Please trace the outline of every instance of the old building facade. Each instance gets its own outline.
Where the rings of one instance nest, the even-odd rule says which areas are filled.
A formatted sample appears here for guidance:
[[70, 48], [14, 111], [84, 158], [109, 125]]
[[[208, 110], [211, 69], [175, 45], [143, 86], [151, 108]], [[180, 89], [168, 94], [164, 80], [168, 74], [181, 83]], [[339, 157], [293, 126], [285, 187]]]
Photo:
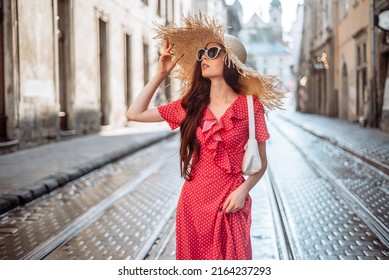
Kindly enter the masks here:
[[377, 28], [377, 18], [380, 13], [389, 8], [387, 1], [352, 0], [324, 1], [318, 0], [305, 0], [304, 5], [304, 23], [298, 71], [297, 108], [301, 111], [336, 117], [359, 123], [364, 126], [379, 127], [384, 131], [388, 132], [388, 114], [389, 108], [388, 95], [389, 87], [386, 86], [388, 58], [388, 48], [387, 31]]
[[372, 103], [374, 98], [371, 83], [373, 77], [372, 66], [371, 47], [370, 10], [370, 1], [365, 0], [353, 1], [340, 0], [337, 5], [334, 11], [337, 16], [337, 23], [338, 27], [336, 39], [337, 55], [337, 63], [336, 67], [337, 71], [335, 85], [339, 93], [339, 117], [345, 119], [352, 121], [358, 121], [364, 125], [366, 124], [373, 125], [373, 121], [374, 115], [372, 111]]
[[377, 96], [376, 103], [376, 112], [378, 119], [379, 127], [385, 132], [389, 133], [389, 26], [382, 26], [377, 22], [381, 19], [387, 22], [389, 6], [389, 2], [384, 0], [375, 1], [374, 11], [375, 19], [375, 24], [373, 38], [375, 48], [374, 53], [375, 60], [373, 62], [376, 67], [376, 73], [377, 78], [376, 83]]
[[298, 72], [299, 85], [297, 90], [298, 94], [298, 109], [304, 112], [316, 113], [331, 116], [337, 115], [337, 100], [336, 93], [334, 89], [334, 39], [333, 6], [333, 1], [309, 0], [304, 2], [304, 15], [303, 32], [300, 61]]
[[[153, 37], [153, 23], [167, 24], [171, 22], [179, 23], [182, 16], [194, 11], [193, 1], [173, 0], [140, 0], [132, 1], [118, 0], [112, 1], [96, 0], [86, 1], [64, 0], [42, 0], [32, 1], [0, 0], [1, 19], [0, 34], [0, 153], [8, 152], [54, 141], [73, 135], [82, 135], [98, 131], [103, 127], [117, 127], [126, 125], [125, 112], [135, 95], [140, 91], [155, 69], [159, 50]], [[169, 98], [176, 85], [170, 81], [166, 81], [167, 87], [162, 86], [160, 94]]]

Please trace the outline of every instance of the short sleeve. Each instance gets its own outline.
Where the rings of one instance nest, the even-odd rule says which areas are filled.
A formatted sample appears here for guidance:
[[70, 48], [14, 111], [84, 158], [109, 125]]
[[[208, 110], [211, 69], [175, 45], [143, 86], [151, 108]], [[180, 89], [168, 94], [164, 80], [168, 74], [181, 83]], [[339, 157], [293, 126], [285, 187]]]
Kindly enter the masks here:
[[256, 140], [259, 142], [263, 142], [269, 139], [270, 137], [269, 133], [268, 132], [266, 123], [265, 118], [265, 112], [263, 104], [257, 99], [259, 98], [254, 98], [255, 123], [256, 127], [255, 128]]
[[168, 124], [171, 128], [173, 130], [177, 128], [181, 125], [181, 123], [185, 116], [185, 112], [181, 105], [181, 99], [180, 99], [170, 103], [158, 106], [157, 108], [159, 112], [162, 117]]

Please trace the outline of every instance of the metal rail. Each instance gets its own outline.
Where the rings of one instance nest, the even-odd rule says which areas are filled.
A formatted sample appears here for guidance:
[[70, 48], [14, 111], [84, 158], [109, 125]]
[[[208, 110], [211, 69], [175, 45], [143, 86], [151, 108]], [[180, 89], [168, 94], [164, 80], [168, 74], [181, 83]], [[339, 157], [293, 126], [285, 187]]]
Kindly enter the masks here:
[[267, 170], [269, 177], [269, 184], [267, 184], [268, 194], [269, 199], [272, 210], [273, 217], [276, 234], [276, 239], [278, 250], [279, 259], [284, 260], [292, 260], [299, 259], [298, 248], [292, 237], [291, 231], [285, 211], [281, 196], [277, 185], [270, 167]]
[[134, 189], [141, 183], [160, 168], [165, 162], [165, 160], [160, 160], [151, 165], [136, 177], [136, 178], [113, 193], [108, 197], [89, 209], [69, 224], [58, 233], [47, 240], [31, 251], [24, 255], [21, 259], [29, 259], [36, 260], [44, 258], [57, 248], [71, 239], [90, 224], [95, 221], [118, 200]]
[[[324, 178], [325, 178], [332, 188], [347, 204], [369, 228], [385, 246], [389, 247], [389, 230], [365, 205], [361, 200], [348, 189], [345, 185], [326, 169], [320, 161], [304, 151], [302, 148], [281, 129], [275, 123], [274, 126], [284, 137], [288, 138], [290, 142], [296, 149], [306, 160], [313, 170], [314, 170]], [[369, 161], [363, 160], [358, 156], [347, 151], [349, 156], [353, 157], [355, 161], [358, 161], [362, 164], [384, 175], [381, 168], [377, 168], [376, 164], [370, 164]], [[344, 151], [344, 147], [339, 147], [331, 142], [308, 131], [306, 131], [317, 138], [328, 143], [340, 151]]]

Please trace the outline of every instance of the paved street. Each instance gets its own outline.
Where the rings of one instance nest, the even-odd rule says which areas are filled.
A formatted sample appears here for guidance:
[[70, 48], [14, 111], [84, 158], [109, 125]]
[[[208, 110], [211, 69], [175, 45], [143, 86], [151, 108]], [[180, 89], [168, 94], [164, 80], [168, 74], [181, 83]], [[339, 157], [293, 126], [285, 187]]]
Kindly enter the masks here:
[[[269, 113], [268, 124], [271, 137], [267, 144], [269, 167], [264, 177], [251, 193], [253, 204], [252, 246], [254, 259], [272, 260], [283, 259], [389, 259], [388, 203], [389, 195], [389, 181], [387, 172], [389, 136], [376, 130], [363, 128], [358, 125], [323, 117], [299, 114], [292, 111]], [[116, 143], [123, 143], [126, 138], [142, 143], [142, 137], [147, 136], [154, 144], [144, 145], [131, 152], [129, 146], [120, 148], [127, 151], [118, 160], [94, 166], [93, 171], [85, 174], [37, 200], [8, 211], [0, 217], [0, 259], [175, 259], [174, 218], [175, 208], [182, 180], [179, 175], [178, 145], [179, 141], [178, 135], [166, 138], [167, 132], [164, 127], [157, 138], [145, 131], [141, 133], [121, 134]], [[0, 157], [0, 163], [3, 167], [1, 177], [17, 183], [18, 177], [11, 172], [3, 173], [3, 170], [13, 170], [11, 166], [24, 157], [37, 159], [42, 174], [32, 177], [38, 182], [49, 176], [55, 177], [50, 169], [41, 168], [49, 154], [45, 152], [45, 147], [40, 147], [39, 159], [34, 149]], [[112, 139], [98, 135], [73, 140], [80, 152], [88, 153], [87, 146], [97, 145], [84, 158], [85, 162], [77, 162], [70, 154], [60, 163], [76, 170], [78, 165], [87, 165], [89, 159], [99, 158], [104, 146], [115, 141], [114, 132], [110, 132]], [[66, 155], [66, 149], [74, 150], [70, 142], [48, 146], [51, 152], [56, 151]], [[22, 161], [20, 168], [31, 168]], [[109, 158], [110, 150], [106, 149], [104, 156]], [[19, 181], [24, 183], [25, 177], [20, 175]]]

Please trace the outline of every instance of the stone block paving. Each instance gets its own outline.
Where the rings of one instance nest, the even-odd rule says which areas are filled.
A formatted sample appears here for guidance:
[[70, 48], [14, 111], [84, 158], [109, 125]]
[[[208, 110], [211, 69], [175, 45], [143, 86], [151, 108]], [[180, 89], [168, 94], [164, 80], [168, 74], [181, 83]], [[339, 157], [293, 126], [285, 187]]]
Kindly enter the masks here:
[[389, 134], [384, 133], [377, 128], [361, 127], [358, 123], [354, 123], [344, 120], [317, 115], [300, 113], [288, 108], [288, 109], [283, 112], [274, 113], [293, 124], [299, 126], [313, 134], [327, 140], [344, 149], [369, 161], [373, 164], [381, 167], [389, 176]]
[[371, 215], [378, 219], [388, 230], [389, 228], [389, 176], [374, 168], [364, 162], [357, 159], [353, 156], [325, 141], [318, 140], [317, 137], [298, 127], [291, 126], [274, 117], [273, 121], [281, 127], [285, 137], [301, 147], [301, 153], [318, 167], [339, 186], [354, 197], [362, 206], [367, 208]]
[[[286, 123], [280, 124], [273, 116], [269, 124], [270, 132], [272, 136], [268, 144], [269, 165], [283, 201], [292, 237], [298, 251], [298, 258], [303, 259], [389, 259], [389, 249], [378, 239], [376, 235], [335, 190], [327, 178], [318, 173], [307, 160], [305, 155], [315, 151], [314, 141], [308, 143], [303, 141], [297, 142], [301, 145], [297, 148], [293, 143], [293, 137], [300, 138], [306, 137]], [[304, 149], [307, 154], [301, 153], [300, 149]]]
[[[344, 185], [358, 200], [364, 206], [386, 226], [388, 221], [388, 186], [386, 178], [389, 164], [389, 136], [375, 129], [363, 128], [356, 124], [321, 116], [301, 114], [288, 110], [276, 117], [283, 119], [285, 132], [293, 126], [299, 127], [348, 151], [377, 166], [381, 166], [382, 175], [338, 152], [334, 152], [331, 147], [300, 132], [289, 132], [290, 137], [308, 149], [304, 156], [284, 135], [273, 126], [274, 114], [270, 113], [269, 129], [272, 136], [268, 144], [269, 166], [284, 202], [285, 209], [292, 236], [298, 250], [298, 257], [302, 259], [389, 259], [388, 249], [364, 221], [324, 177], [306, 161], [306, 154], [313, 161], [318, 162]], [[96, 135], [87, 136], [0, 156], [0, 214], [48, 193], [73, 180], [171, 134], [165, 127], [151, 127], [147, 130], [140, 129], [106, 132]], [[48, 211], [51, 203], [43, 200], [40, 205], [31, 212], [28, 208], [15, 212], [12, 222], [30, 224], [29, 229], [22, 231], [6, 217], [2, 219], [0, 229], [1, 241], [6, 240], [7, 236], [20, 232], [20, 236], [11, 242], [2, 242], [0, 247], [3, 252], [11, 249], [3, 247], [10, 244], [17, 248], [13, 256], [22, 256], [26, 250], [38, 244], [71, 220], [79, 213], [95, 203], [99, 196], [104, 196], [121, 186], [126, 179], [115, 170], [102, 171], [92, 182], [81, 180], [61, 194], [53, 197], [67, 209], [65, 215]], [[252, 233], [254, 259], [278, 259], [274, 249], [276, 244], [272, 218], [266, 195], [266, 187], [253, 189], [253, 202], [257, 197], [258, 209], [253, 203], [253, 228]], [[119, 237], [125, 232], [117, 226], [115, 220], [122, 221], [119, 216], [124, 214], [132, 204], [136, 205], [137, 201], [123, 202], [111, 211], [116, 211], [105, 223], [111, 223], [111, 227]], [[104, 258], [111, 256], [106, 247], [102, 247], [101, 241], [86, 236], [76, 244], [81, 248], [85, 248], [85, 243], [91, 241], [96, 248], [92, 250]], [[59, 255], [77, 259], [77, 253], [69, 247]], [[98, 192], [89, 194], [87, 201], [80, 190], [92, 189], [92, 185], [97, 186]], [[167, 246], [172, 249], [167, 258], [173, 258], [174, 234]], [[109, 237], [111, 233], [103, 232], [100, 224], [96, 223], [96, 229], [102, 231], [102, 237]], [[135, 167], [125, 169], [130, 174], [135, 174], [140, 171]], [[76, 196], [83, 196], [85, 200], [77, 202]], [[86, 249], [84, 258], [92, 258]], [[48, 217], [51, 222], [46, 224], [44, 217]], [[123, 245], [117, 245], [116, 250], [120, 251]], [[44, 230], [45, 226], [51, 228], [52, 232]], [[114, 247], [118, 242], [111, 238]], [[147, 212], [143, 206], [139, 204], [139, 208]], [[328, 160], [321, 160], [326, 155]], [[25, 242], [30, 242], [27, 249]], [[159, 196], [164, 195], [155, 190]], [[111, 180], [107, 188], [107, 181]], [[138, 237], [143, 238], [141, 232]]]
[[3, 155], [0, 155], [0, 214], [4, 213], [16, 207], [27, 203], [51, 192], [71, 181], [76, 179], [92, 171], [149, 145], [172, 134], [166, 124], [162, 123], [140, 125], [134, 124], [130, 127], [120, 129], [103, 131], [97, 134], [79, 137], [48, 144]]
[[177, 156], [167, 158], [164, 166], [154, 174], [153, 174], [127, 195], [122, 198], [116, 203], [101, 217], [81, 232], [74, 238], [50, 254], [46, 259], [99, 259], [136, 259], [151, 236], [169, 210], [176, 205], [180, 188], [182, 184], [179, 175], [178, 159]]
[[[69, 183], [47, 198], [14, 210], [7, 213], [0, 218], [0, 259], [18, 259], [22, 258], [36, 247], [42, 244], [54, 235], [61, 231], [70, 223], [118, 190], [124, 185], [138, 176], [146, 168], [154, 163], [158, 154], [158, 158], [169, 158], [177, 152], [177, 146], [166, 145], [166, 142], [170, 143], [172, 141], [163, 141], [155, 145], [146, 148], [119, 161], [109, 164], [74, 181]], [[138, 204], [129, 203], [128, 207], [134, 208]], [[134, 197], [135, 201], [139, 197], [135, 195]], [[152, 206], [147, 210], [152, 212]], [[176, 166], [178, 170], [178, 162]]]

